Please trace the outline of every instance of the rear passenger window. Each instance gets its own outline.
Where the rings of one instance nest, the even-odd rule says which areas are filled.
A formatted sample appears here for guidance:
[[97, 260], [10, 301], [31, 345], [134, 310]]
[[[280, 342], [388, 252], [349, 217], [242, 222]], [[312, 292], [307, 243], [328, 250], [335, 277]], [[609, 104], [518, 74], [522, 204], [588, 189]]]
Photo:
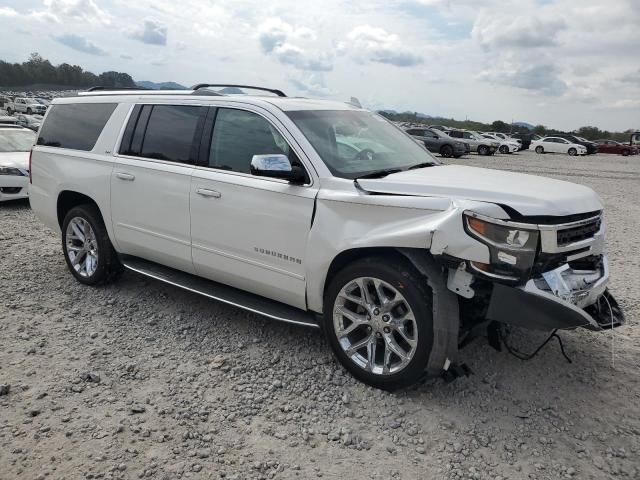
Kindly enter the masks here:
[[262, 117], [254, 113], [240, 110], [220, 108], [217, 113], [213, 132], [209, 163], [209, 167], [246, 173], [250, 173], [250, 163], [253, 155], [280, 154], [289, 155], [289, 147], [286, 141], [272, 125]]
[[54, 105], [50, 107], [49, 112], [39, 134], [37, 145], [56, 147], [86, 151], [92, 150], [105, 125], [116, 107], [116, 104], [106, 103], [89, 104], [85, 103], [73, 104]]
[[200, 106], [178, 105], [146, 105], [140, 108], [139, 106], [134, 108], [120, 148], [120, 154], [158, 159], [182, 163], [194, 163], [197, 156], [197, 150], [207, 108]]

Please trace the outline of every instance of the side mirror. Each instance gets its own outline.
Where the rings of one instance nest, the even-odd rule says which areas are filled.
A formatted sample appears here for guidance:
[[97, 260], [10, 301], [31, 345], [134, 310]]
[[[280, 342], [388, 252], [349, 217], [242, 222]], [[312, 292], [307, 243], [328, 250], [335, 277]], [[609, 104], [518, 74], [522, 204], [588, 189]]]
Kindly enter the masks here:
[[282, 179], [287, 180], [292, 183], [304, 183], [305, 177], [304, 170], [300, 167], [296, 166], [292, 166], [287, 156], [282, 154], [272, 154], [270, 155], [254, 155], [251, 161], [250, 170], [252, 175], [265, 177]]

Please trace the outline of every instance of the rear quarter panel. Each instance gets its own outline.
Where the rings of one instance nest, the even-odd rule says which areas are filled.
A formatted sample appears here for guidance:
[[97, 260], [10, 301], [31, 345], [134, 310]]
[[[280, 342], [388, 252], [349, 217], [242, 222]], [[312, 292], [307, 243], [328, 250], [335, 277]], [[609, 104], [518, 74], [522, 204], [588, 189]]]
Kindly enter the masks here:
[[[95, 201], [103, 217], [110, 239], [114, 242], [111, 220], [110, 203], [110, 179], [113, 168], [113, 152], [130, 110], [130, 104], [119, 104], [106, 124], [91, 152], [36, 145], [33, 150], [32, 159], [32, 184], [30, 190], [30, 200], [32, 208], [41, 221], [56, 232], [60, 233], [60, 227], [57, 216], [57, 203], [60, 194], [65, 191], [77, 192], [87, 196]], [[42, 123], [46, 126], [48, 114]], [[135, 208], [135, 199], [132, 199], [132, 208]]]

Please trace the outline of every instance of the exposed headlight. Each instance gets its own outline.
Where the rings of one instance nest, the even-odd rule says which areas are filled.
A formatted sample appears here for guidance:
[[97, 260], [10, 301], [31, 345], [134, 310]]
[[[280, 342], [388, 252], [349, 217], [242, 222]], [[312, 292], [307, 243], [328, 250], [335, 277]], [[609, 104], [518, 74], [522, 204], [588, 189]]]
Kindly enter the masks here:
[[492, 277], [508, 280], [517, 280], [525, 276], [533, 265], [535, 259], [539, 236], [539, 230], [524, 224], [493, 219], [471, 212], [464, 212], [465, 231], [489, 247], [490, 255], [490, 264], [471, 262], [472, 267]]
[[4, 167], [0, 166], [0, 175], [7, 175], [24, 176], [24, 173], [20, 170], [16, 168], [12, 167]]

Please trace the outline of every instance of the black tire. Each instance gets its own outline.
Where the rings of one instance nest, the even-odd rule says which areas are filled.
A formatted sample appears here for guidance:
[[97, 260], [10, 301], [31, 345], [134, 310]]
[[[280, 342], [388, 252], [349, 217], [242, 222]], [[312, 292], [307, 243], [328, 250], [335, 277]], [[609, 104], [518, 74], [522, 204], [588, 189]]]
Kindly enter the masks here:
[[453, 148], [449, 145], [443, 145], [440, 150], [441, 157], [442, 156], [446, 158], [449, 158], [453, 156]]
[[630, 152], [628, 149], [624, 149], [624, 151], [623, 149], [621, 153], [622, 155], [623, 156], [627, 156], [631, 153]]
[[505, 154], [509, 153], [509, 148], [505, 145], [503, 145], [499, 147], [499, 152], [503, 154]]
[[32, 115], [32, 110], [31, 108], [27, 108], [26, 114], [27, 113], [28, 115]]
[[575, 156], [577, 155], [577, 151], [576, 148], [572, 148], [574, 147], [570, 148], [569, 147], [568, 154], [571, 156]]
[[[433, 342], [432, 293], [424, 277], [403, 257], [374, 257], [358, 260], [341, 270], [331, 281], [325, 293], [323, 323], [323, 329], [334, 353], [342, 365], [357, 379], [373, 387], [388, 390], [393, 390], [406, 387], [414, 383], [424, 375]], [[334, 327], [334, 306], [341, 289], [359, 277], [367, 277], [381, 280], [396, 289], [401, 294], [413, 313], [417, 340], [413, 356], [401, 369], [393, 373], [373, 373], [360, 366], [347, 355], [340, 343]], [[382, 338], [375, 338], [379, 348], [383, 348], [378, 356], [383, 356], [387, 348]], [[374, 338], [375, 334], [364, 327], [364, 337]], [[384, 318], [383, 312], [377, 316]]]
[[13, 112], [12, 114], [12, 110], [9, 106], [7, 109], [7, 114], [10, 116], [12, 116]]
[[[66, 215], [62, 225], [62, 244], [63, 252], [67, 266], [75, 278], [81, 283], [92, 286], [109, 283], [117, 278], [123, 272], [123, 267], [111, 243], [101, 215], [97, 206], [90, 204], [73, 207]], [[73, 265], [68, 253], [67, 244], [67, 229], [71, 220], [79, 217], [88, 223], [95, 234], [97, 246], [97, 266], [94, 272], [89, 276], [84, 276], [77, 272]]]
[[538, 154], [543, 154], [544, 152], [544, 148], [542, 146], [538, 146], [535, 148], [535, 152]]
[[480, 155], [488, 155], [489, 153], [489, 149], [488, 147], [484, 145], [480, 145], [479, 147], [478, 145], [477, 153]]

